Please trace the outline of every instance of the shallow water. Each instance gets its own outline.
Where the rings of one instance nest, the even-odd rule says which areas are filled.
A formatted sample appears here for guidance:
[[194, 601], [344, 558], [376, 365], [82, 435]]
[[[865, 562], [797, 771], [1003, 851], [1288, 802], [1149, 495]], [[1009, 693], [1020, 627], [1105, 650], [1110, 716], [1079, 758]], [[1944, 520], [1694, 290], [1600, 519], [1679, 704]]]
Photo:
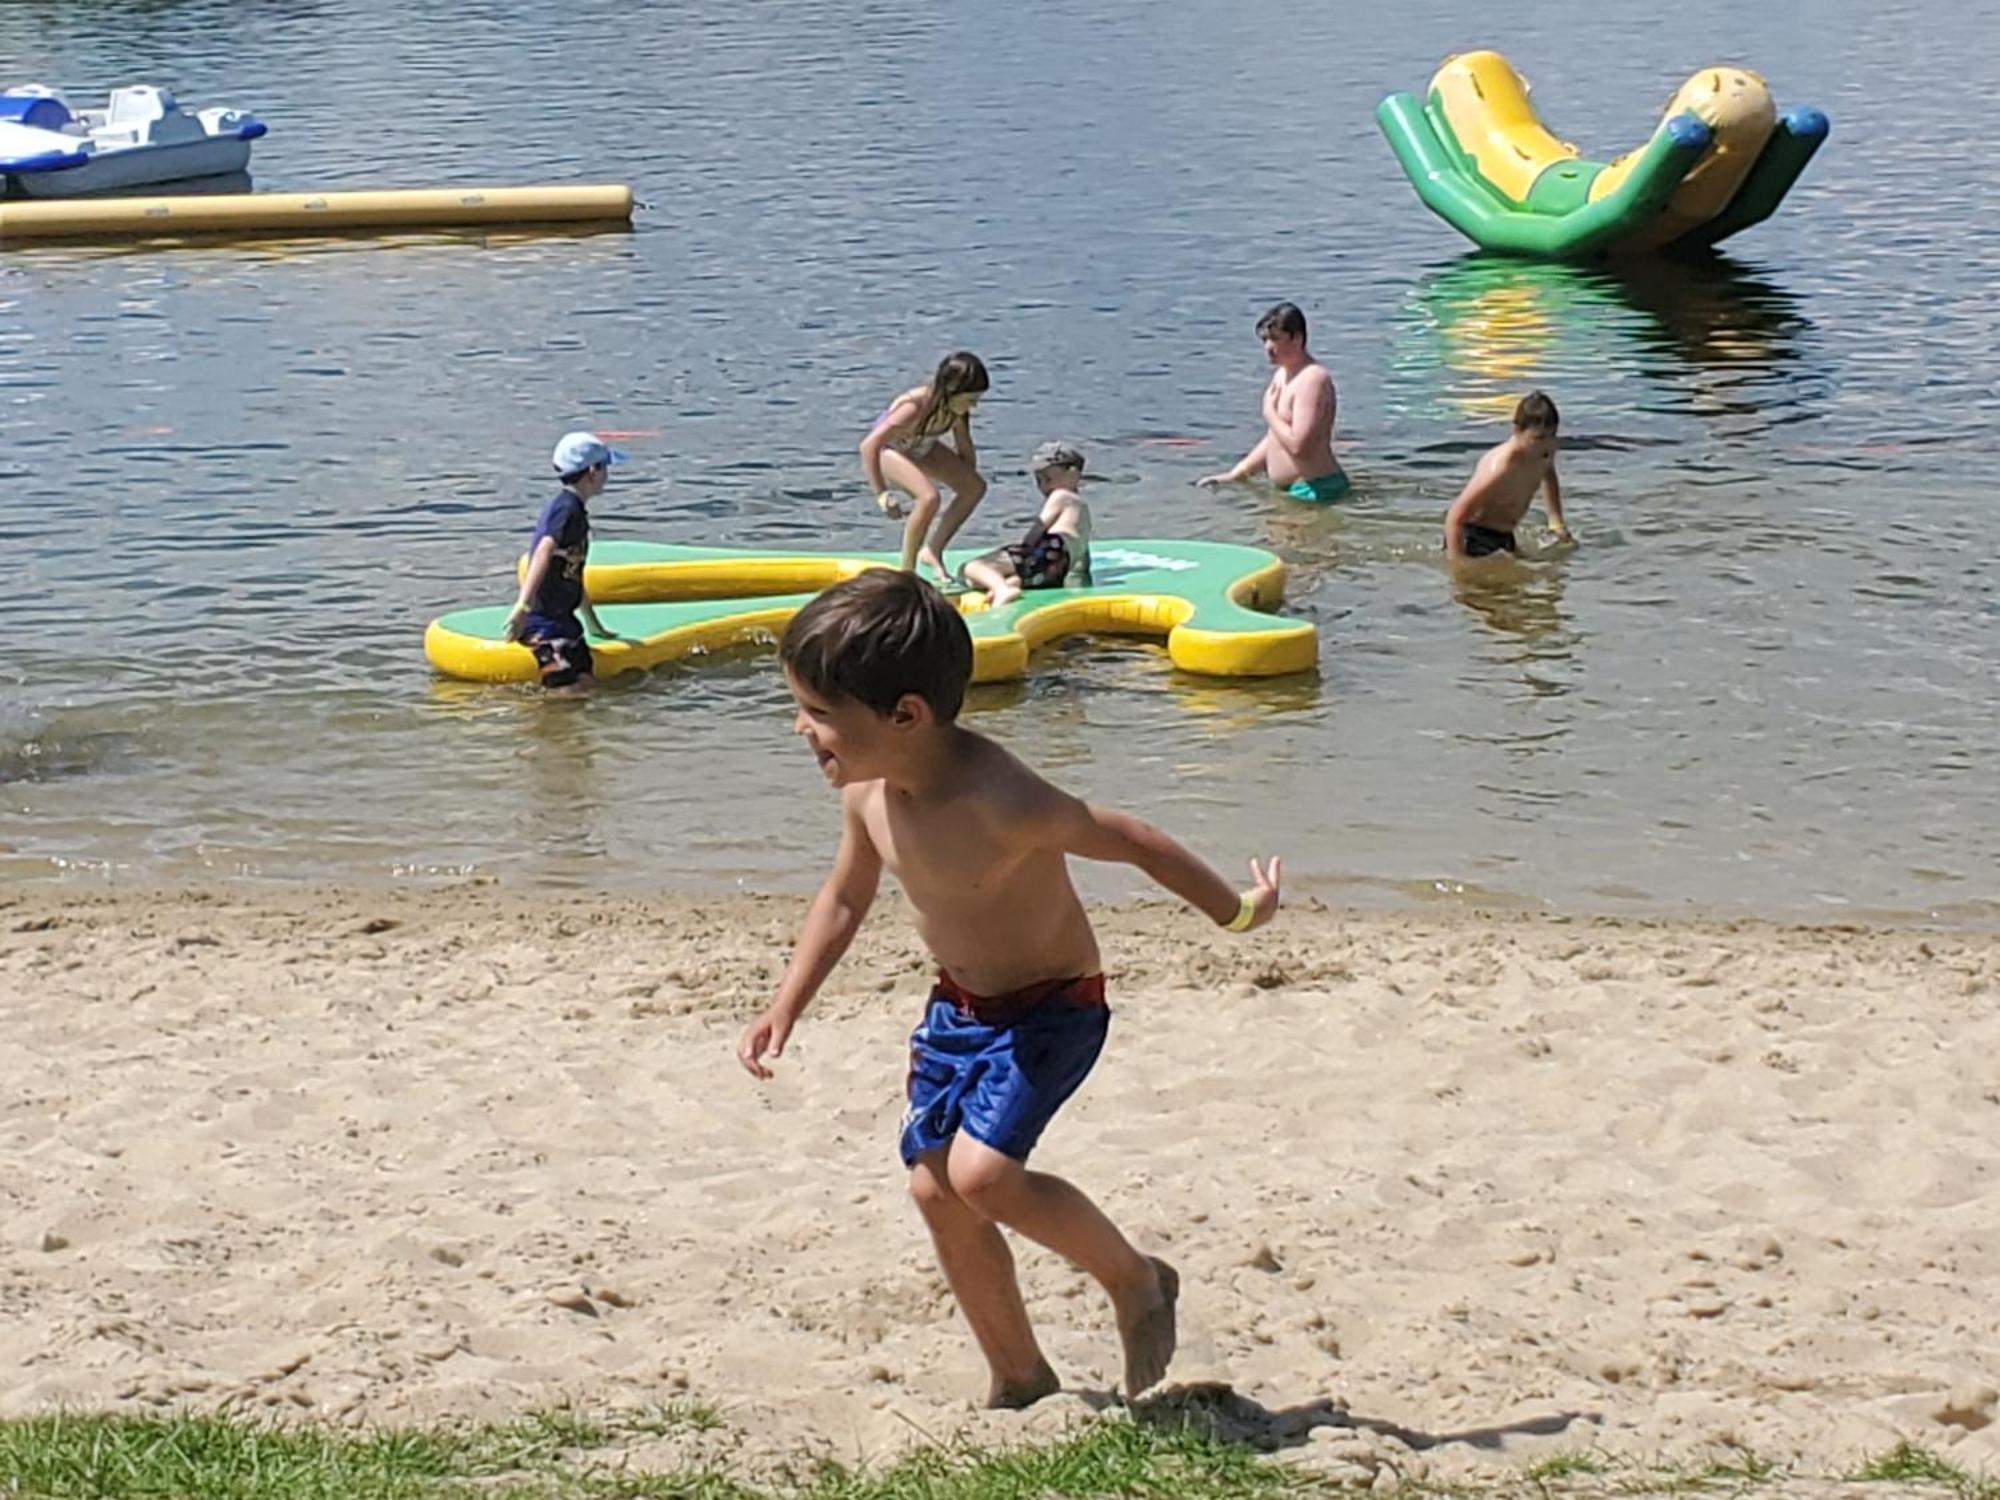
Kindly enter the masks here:
[[[1415, 15], [1211, 0], [939, 5], [388, 5], [378, 0], [68, 4], [0, 8], [0, 72], [89, 96], [136, 77], [267, 116], [256, 172], [262, 188], [629, 179], [643, 204], [631, 234], [470, 235], [175, 248], [39, 246], [0, 253], [0, 519], [11, 648], [0, 659], [0, 875], [88, 880], [421, 879], [472, 871], [568, 886], [728, 880], [790, 889], [815, 879], [835, 816], [759, 653], [619, 681], [584, 705], [433, 681], [420, 652], [424, 621], [451, 606], [501, 600], [563, 429], [621, 429], [636, 459], [594, 509], [600, 536], [755, 545], [892, 545], [859, 480], [851, 445], [875, 410], [953, 346], [981, 351], [997, 380], [977, 430], [996, 487], [973, 528], [997, 538], [1031, 509], [1024, 455], [1053, 434], [1086, 446], [1099, 533], [1260, 541], [1292, 562], [1291, 607], [1322, 627], [1316, 677], [1242, 686], [1181, 677], [1146, 643], [1077, 641], [1049, 651], [1026, 683], [975, 695], [976, 721], [1082, 792], [1131, 805], [1229, 861], [1280, 848], [1296, 882], [1346, 900], [1492, 900], [1568, 908], [1998, 916], [2000, 598], [1987, 552], [2000, 391], [2000, 222], [1972, 115], [2000, 59], [2000, 6], [1822, 4], [1809, 25], [1704, 2], [1676, 14], [1624, 0], [1493, 29], [1488, 6], [1434, 5]], [[1497, 44], [1530, 76], [1553, 127], [1601, 158], [1638, 143], [1671, 89], [1702, 63], [1742, 59], [1834, 119], [1834, 137], [1781, 211], [1716, 266], [1620, 274], [1479, 260], [1416, 204], [1370, 118], [1382, 91], [1420, 87], [1445, 52]], [[1583, 550], [1539, 576], [1454, 584], [1438, 563], [1438, 519], [1474, 457], [1533, 383], [1565, 410], [1565, 491]], [[1336, 511], [1190, 485], [1252, 441], [1263, 366], [1250, 324], [1279, 295], [1302, 302], [1341, 388], [1341, 433], [1359, 494]]]

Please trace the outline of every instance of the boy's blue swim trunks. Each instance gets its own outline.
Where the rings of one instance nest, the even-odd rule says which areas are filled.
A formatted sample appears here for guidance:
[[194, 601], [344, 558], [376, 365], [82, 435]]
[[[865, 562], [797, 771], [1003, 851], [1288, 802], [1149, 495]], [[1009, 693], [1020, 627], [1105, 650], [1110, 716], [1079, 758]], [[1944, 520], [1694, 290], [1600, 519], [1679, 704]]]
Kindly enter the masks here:
[[904, 1165], [912, 1166], [920, 1155], [943, 1146], [960, 1131], [1009, 1157], [1024, 1162], [1050, 1120], [1088, 1075], [1104, 1045], [1109, 1018], [1102, 975], [1051, 981], [996, 998], [975, 997], [941, 973], [921, 1024], [911, 1035], [907, 1109], [899, 1144]]

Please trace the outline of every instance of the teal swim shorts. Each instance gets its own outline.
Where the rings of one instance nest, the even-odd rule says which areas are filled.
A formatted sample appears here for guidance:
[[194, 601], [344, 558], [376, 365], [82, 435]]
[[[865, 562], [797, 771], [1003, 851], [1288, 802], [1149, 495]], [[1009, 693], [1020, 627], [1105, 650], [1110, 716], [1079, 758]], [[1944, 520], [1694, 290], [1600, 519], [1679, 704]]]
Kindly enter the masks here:
[[1346, 497], [1352, 488], [1349, 479], [1343, 470], [1337, 469], [1330, 474], [1312, 479], [1299, 479], [1287, 487], [1286, 494], [1293, 498], [1314, 503], [1331, 503]]

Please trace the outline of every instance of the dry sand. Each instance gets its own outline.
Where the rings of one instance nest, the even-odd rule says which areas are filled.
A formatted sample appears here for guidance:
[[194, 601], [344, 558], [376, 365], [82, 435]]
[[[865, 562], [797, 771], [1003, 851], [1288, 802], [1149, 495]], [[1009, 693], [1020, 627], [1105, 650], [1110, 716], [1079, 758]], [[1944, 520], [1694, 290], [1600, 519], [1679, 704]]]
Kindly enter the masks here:
[[[904, 1038], [921, 1002], [926, 968], [893, 901], [884, 903], [766, 1087], [737, 1070], [732, 1041], [778, 977], [801, 906], [789, 900], [530, 899], [483, 887], [452, 892], [82, 896], [22, 887], [0, 897], [0, 1410], [233, 1406], [370, 1423], [513, 1415], [566, 1400], [600, 1410], [695, 1398], [722, 1409], [728, 1432], [661, 1437], [654, 1463], [704, 1450], [758, 1472], [808, 1453], [871, 1459], [960, 1433], [985, 1443], [1050, 1435], [1110, 1401], [1117, 1347], [1104, 1299], [1044, 1251], [1020, 1252], [1029, 1302], [1069, 1390], [1025, 1415], [976, 1412], [983, 1377], [906, 1201], [894, 1152]], [[1335, 1472], [1474, 1476], [1578, 1447], [1686, 1465], [1752, 1452], [1828, 1475], [1907, 1436], [1977, 1472], [2000, 1462], [2000, 936], [1834, 928], [1289, 911], [1271, 931], [1237, 940], [1163, 907], [1104, 914], [1115, 1018], [1105, 1061], [1044, 1142], [1037, 1164], [1072, 1175], [1184, 1275], [1183, 1349], [1150, 1413], [1191, 1413]]]

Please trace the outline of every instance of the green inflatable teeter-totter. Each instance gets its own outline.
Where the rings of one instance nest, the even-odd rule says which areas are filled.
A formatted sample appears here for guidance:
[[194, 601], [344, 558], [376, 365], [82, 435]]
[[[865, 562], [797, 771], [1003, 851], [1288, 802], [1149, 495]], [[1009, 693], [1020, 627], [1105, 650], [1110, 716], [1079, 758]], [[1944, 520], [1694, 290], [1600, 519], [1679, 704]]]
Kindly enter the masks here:
[[[1104, 540], [1091, 545], [1092, 585], [1030, 591], [1000, 609], [987, 608], [980, 593], [959, 596], [975, 644], [974, 681], [996, 681], [1024, 676], [1031, 650], [1046, 641], [1080, 632], [1165, 636], [1173, 665], [1191, 673], [1220, 677], [1260, 677], [1307, 671], [1317, 662], [1317, 634], [1311, 622], [1268, 614], [1281, 601], [1285, 567], [1269, 552], [1245, 546], [1198, 541]], [[808, 554], [607, 541], [592, 545], [584, 586], [606, 626], [626, 639], [591, 643], [598, 676], [648, 668], [693, 654], [744, 643], [771, 642], [818, 591], [869, 568], [895, 566], [893, 554], [837, 553]], [[506, 606], [459, 610], [432, 621], [425, 634], [426, 657], [446, 677], [489, 682], [533, 682], [539, 673], [531, 650], [503, 639]], [[977, 553], [962, 553], [947, 557], [954, 570]]]
[[1422, 202], [1484, 250], [1508, 255], [1571, 260], [1706, 249], [1771, 217], [1830, 132], [1826, 115], [1808, 106], [1778, 110], [1763, 77], [1743, 67], [1702, 68], [1673, 96], [1647, 144], [1608, 163], [1591, 162], [1548, 129], [1531, 100], [1527, 82], [1499, 52], [1480, 50], [1452, 56], [1436, 71], [1423, 100], [1398, 92], [1382, 100], [1376, 119]]

